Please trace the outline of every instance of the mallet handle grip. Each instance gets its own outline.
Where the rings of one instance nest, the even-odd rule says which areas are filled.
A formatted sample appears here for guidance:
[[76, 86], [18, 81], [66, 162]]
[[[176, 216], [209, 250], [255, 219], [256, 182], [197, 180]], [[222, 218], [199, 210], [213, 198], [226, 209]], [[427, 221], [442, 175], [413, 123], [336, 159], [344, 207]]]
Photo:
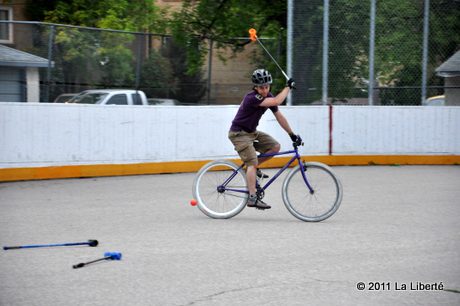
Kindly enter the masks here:
[[13, 246], [7, 247], [9, 246], [4, 246], [3, 248], [4, 250], [15, 249], [20, 249], [23, 247], [19, 246]]

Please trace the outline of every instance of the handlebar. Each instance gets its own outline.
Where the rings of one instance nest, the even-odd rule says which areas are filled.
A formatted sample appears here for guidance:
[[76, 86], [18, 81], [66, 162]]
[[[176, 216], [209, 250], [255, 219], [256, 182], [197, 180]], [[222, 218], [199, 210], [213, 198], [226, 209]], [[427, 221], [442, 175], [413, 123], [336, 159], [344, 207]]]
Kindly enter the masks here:
[[304, 142], [302, 141], [298, 142], [293, 142], [292, 144], [295, 149], [296, 149], [300, 146], [304, 146]]

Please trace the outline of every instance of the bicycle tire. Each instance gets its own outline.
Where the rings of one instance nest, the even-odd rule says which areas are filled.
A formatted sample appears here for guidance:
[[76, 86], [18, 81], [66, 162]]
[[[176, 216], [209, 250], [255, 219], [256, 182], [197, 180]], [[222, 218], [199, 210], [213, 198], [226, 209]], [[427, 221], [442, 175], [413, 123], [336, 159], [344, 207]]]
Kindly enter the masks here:
[[198, 208], [206, 215], [212, 218], [221, 219], [227, 219], [235, 216], [241, 212], [246, 206], [248, 198], [248, 193], [241, 193], [229, 191], [218, 191], [219, 185], [224, 183], [226, 179], [230, 177], [233, 172], [238, 170], [236, 175], [226, 187], [238, 188], [243, 190], [247, 190], [247, 179], [244, 171], [231, 161], [223, 160], [217, 160], [208, 163], [201, 168], [195, 177], [193, 188], [193, 193], [194, 197], [197, 201]]
[[282, 192], [283, 202], [290, 213], [300, 220], [308, 222], [317, 222], [322, 221], [332, 216], [338, 209], [342, 201], [343, 191], [341, 183], [330, 167], [324, 164], [316, 162], [308, 162], [303, 164], [306, 170], [305, 174], [310, 185], [314, 191], [312, 195], [303, 178], [300, 166], [293, 168], [286, 177], [283, 183]]

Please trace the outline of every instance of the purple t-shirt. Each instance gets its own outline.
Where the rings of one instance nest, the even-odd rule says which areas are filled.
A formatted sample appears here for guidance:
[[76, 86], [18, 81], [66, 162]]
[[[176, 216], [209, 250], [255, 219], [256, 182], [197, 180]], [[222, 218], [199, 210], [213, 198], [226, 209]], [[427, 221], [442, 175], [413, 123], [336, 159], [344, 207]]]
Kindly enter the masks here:
[[[230, 130], [233, 131], [241, 131], [252, 132], [256, 131], [260, 119], [265, 112], [269, 108], [260, 106], [260, 104], [266, 99], [254, 90], [246, 95], [243, 100], [233, 121]], [[275, 113], [278, 111], [278, 106], [269, 107], [272, 112]], [[270, 92], [267, 97], [274, 97]]]

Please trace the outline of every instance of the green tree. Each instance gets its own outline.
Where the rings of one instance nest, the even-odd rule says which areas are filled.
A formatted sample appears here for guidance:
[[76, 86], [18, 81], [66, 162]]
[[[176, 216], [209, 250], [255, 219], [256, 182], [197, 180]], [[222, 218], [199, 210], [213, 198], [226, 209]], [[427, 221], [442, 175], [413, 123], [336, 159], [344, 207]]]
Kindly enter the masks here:
[[147, 60], [143, 64], [141, 78], [141, 89], [145, 92], [147, 96], [151, 97], [164, 98], [170, 98], [171, 96], [170, 88], [174, 83], [173, 71], [169, 60], [161, 55], [157, 50], [152, 50]]
[[[232, 40], [231, 37], [247, 37], [248, 28], [253, 27], [258, 30], [259, 37], [286, 37], [286, 1], [269, 1], [209, 0], [195, 1], [187, 0], [179, 13], [175, 14], [171, 24], [172, 32], [184, 47], [195, 46], [187, 49], [187, 64], [189, 73], [201, 69], [207, 52], [207, 39], [217, 42], [217, 47], [228, 48], [238, 52], [248, 41], [243, 42]], [[377, 2], [375, 54], [375, 73], [378, 83], [382, 87], [421, 86], [421, 68], [423, 21], [423, 1], [415, 0], [386, 0]], [[367, 95], [366, 89], [368, 80], [369, 62], [368, 54], [369, 50], [370, 1], [352, 0], [330, 0], [329, 81], [329, 96], [339, 99]], [[294, 75], [298, 89], [295, 93], [300, 93], [303, 101], [310, 103], [320, 98], [322, 60], [323, 0], [295, 0], [295, 13], [299, 17], [294, 26]], [[434, 69], [455, 52], [459, 48], [460, 34], [460, 2], [453, 0], [430, 1], [430, 57], [429, 67], [430, 83], [435, 85], [442, 81], [433, 74]], [[384, 98], [400, 104], [418, 100], [420, 90], [405, 89], [401, 92], [391, 89], [393, 98]], [[265, 54], [261, 53], [257, 63], [266, 63], [273, 72], [278, 69], [263, 60]], [[278, 59], [281, 64], [285, 62], [285, 47], [282, 51]]]
[[199, 1], [185, 0], [182, 8], [180, 12], [174, 13], [171, 22], [171, 27], [172, 33], [179, 44], [186, 47], [187, 57], [188, 73], [195, 72], [201, 68], [207, 52], [209, 39], [212, 39], [216, 48], [230, 48], [235, 51], [240, 51], [244, 45], [250, 43], [249, 39], [246, 41], [235, 40], [234, 37], [249, 37], [248, 32], [249, 28], [256, 28], [259, 35], [278, 37], [279, 29], [285, 27], [286, 19], [286, 0], [256, 0], [252, 1], [230, 0], [203, 0]]
[[[180, 97], [186, 95], [186, 91], [199, 93], [204, 96], [204, 89], [197, 89], [205, 83], [201, 78], [203, 74], [202, 68], [208, 52], [210, 40], [212, 40], [214, 49], [223, 61], [227, 60], [224, 55], [228, 49], [234, 52], [242, 51], [245, 45], [251, 43], [248, 32], [249, 28], [256, 28], [260, 37], [273, 37], [277, 40], [268, 43], [268, 47], [273, 54], [280, 55], [279, 62], [285, 63], [285, 53], [277, 52], [278, 38], [285, 36], [280, 30], [286, 25], [286, 0], [256, 0], [252, 1], [230, 0], [205, 0], [197, 1], [185, 0], [181, 10], [173, 14], [170, 24], [171, 31], [176, 43], [186, 53], [181, 58], [185, 69], [176, 65], [176, 75], [180, 83], [184, 85], [179, 87], [177, 93]], [[279, 69], [265, 56], [259, 56], [263, 53], [259, 53], [252, 59], [255, 63], [274, 72]], [[248, 37], [247, 40], [235, 39], [235, 37]], [[284, 83], [283, 79], [276, 78], [275, 81]], [[276, 82], [275, 87], [281, 87]]]
[[24, 13], [27, 20], [36, 21], [44, 21], [46, 12], [54, 10], [59, 0], [27, 0], [25, 3]]
[[102, 28], [131, 31], [148, 32], [164, 31], [165, 25], [161, 16], [164, 12], [155, 5], [153, 0], [138, 0], [134, 1], [126, 0], [101, 0], [97, 1], [89, 0], [74, 0], [68, 1], [58, 0], [54, 9], [45, 12], [45, 21], [56, 23], [61, 23], [81, 26]]
[[[286, 53], [284, 42], [286, 38], [286, 0], [203, 0], [199, 1], [185, 0], [182, 8], [169, 19], [168, 14], [158, 9], [151, 0], [136, 1], [120, 0], [107, 0], [93, 1], [87, 0], [55, 1], [49, 3], [54, 9], [45, 13], [46, 21], [95, 27], [106, 27], [126, 30], [171, 33], [182, 54], [171, 63], [174, 76], [177, 82], [198, 84], [202, 83], [202, 70], [211, 38], [215, 46], [221, 50], [230, 49], [236, 52], [242, 50], [249, 40], [235, 40], [234, 37], [248, 37], [248, 28], [257, 28], [259, 37], [281, 38], [282, 43], [274, 41], [264, 41], [281, 66], [285, 63]], [[384, 92], [384, 88], [420, 86], [421, 80], [422, 35], [423, 25], [423, 0], [386, 0], [377, 2], [375, 57], [375, 73], [383, 100], [401, 104], [415, 99], [420, 90], [398, 92], [392, 89]], [[330, 0], [329, 83], [329, 95], [338, 99], [368, 95], [365, 91], [369, 68], [369, 1], [351, 0]], [[294, 26], [294, 75], [302, 103], [310, 103], [320, 98], [322, 60], [323, 0], [295, 0], [295, 13], [299, 17]], [[76, 62], [66, 64], [81, 65], [78, 53], [93, 55], [86, 67], [110, 62], [98, 74], [109, 80], [115, 80], [109, 75], [117, 74], [128, 82], [132, 82], [132, 67], [124, 66], [116, 67], [117, 63], [128, 58], [135, 49], [128, 47], [133, 38], [106, 39], [102, 36], [97, 38], [77, 37], [58, 36], [65, 44], [65, 57]], [[430, 11], [429, 66], [430, 84], [439, 85], [443, 81], [432, 72], [459, 48], [460, 34], [460, 2], [456, 0], [431, 1]], [[254, 61], [276, 73], [277, 69], [261, 49]], [[283, 79], [277, 78], [277, 86], [281, 87]], [[122, 48], [131, 49], [126, 53]], [[178, 63], [188, 68], [179, 67]]]
[[[100, 71], [100, 62], [96, 56], [99, 39], [90, 33], [80, 31], [74, 28], [57, 28], [54, 39], [54, 53], [53, 60], [55, 63], [55, 67], [53, 70], [53, 76], [54, 80], [64, 83], [63, 88], [59, 91], [64, 92], [79, 92], [89, 85], [96, 84], [101, 74], [95, 72]], [[47, 30], [44, 36], [47, 37], [51, 34]]]
[[[88, 87], [130, 87], [134, 86], [136, 61], [141, 60], [137, 58], [136, 38], [134, 34], [117, 33], [105, 31], [80, 30], [56, 26], [55, 53], [54, 59], [56, 63], [54, 74], [57, 80], [62, 80], [67, 86], [67, 91], [75, 92]], [[44, 11], [39, 11], [37, 2], [29, 1], [25, 10], [32, 12], [35, 8], [37, 17], [44, 16], [44, 21], [61, 24], [129, 31], [146, 32], [164, 31], [166, 24], [162, 16], [164, 12], [156, 7], [153, 0], [130, 1], [124, 0], [102, 0], [98, 1], [82, 0], [65, 1], [59, 0], [43, 6]]]
[[189, 103], [198, 103], [204, 95], [206, 91], [206, 85], [203, 79], [203, 74], [200, 68], [195, 71], [187, 71], [187, 51], [183, 48], [180, 47], [174, 39], [170, 39], [162, 48], [162, 54], [166, 57], [170, 59], [172, 71], [172, 77], [173, 77], [175, 86], [172, 90], [172, 97], [182, 102]]
[[[380, 88], [380, 96], [383, 104], [409, 104], [419, 101], [421, 93], [423, 24], [424, 8], [424, 2], [415, 0], [402, 1], [398, 0], [377, 1], [375, 31], [375, 71], [376, 83]], [[369, 28], [370, 22], [369, 13], [370, 7], [368, 1], [346, 0], [331, 1], [330, 33], [331, 33], [330, 49], [333, 54], [330, 53], [330, 93], [333, 97], [344, 98], [359, 96], [359, 87], [367, 88], [369, 65]], [[435, 76], [434, 69], [454, 53], [459, 46], [460, 36], [460, 15], [459, 7], [460, 3], [452, 0], [431, 1], [430, 8], [429, 56], [428, 76], [431, 77], [429, 83], [434, 85], [441, 80]], [[363, 96], [367, 97], [367, 91], [361, 91]]]

